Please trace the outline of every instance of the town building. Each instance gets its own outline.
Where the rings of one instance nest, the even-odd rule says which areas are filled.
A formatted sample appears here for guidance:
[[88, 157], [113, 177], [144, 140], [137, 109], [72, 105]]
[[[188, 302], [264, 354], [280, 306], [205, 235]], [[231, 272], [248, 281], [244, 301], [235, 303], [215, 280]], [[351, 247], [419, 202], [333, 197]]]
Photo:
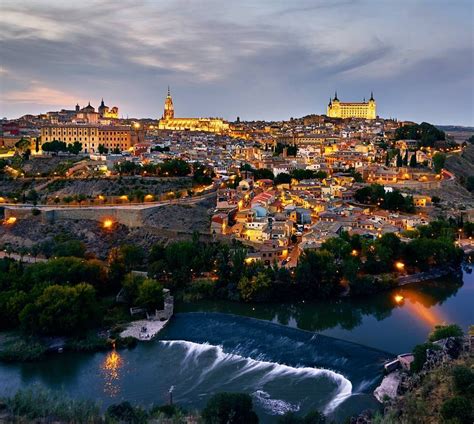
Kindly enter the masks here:
[[98, 151], [99, 145], [102, 145], [110, 150], [117, 149], [121, 151], [128, 150], [141, 140], [143, 134], [128, 126], [102, 126], [90, 124], [68, 124], [62, 125], [58, 124], [56, 125], [48, 125], [41, 128], [41, 143], [50, 142], [54, 140], [62, 141], [68, 144], [73, 143], [77, 141], [82, 143], [83, 153], [93, 153]]
[[334, 98], [330, 99], [329, 103], [327, 107], [327, 116], [333, 118], [354, 118], [371, 119], [376, 119], [376, 103], [373, 97], [373, 93], [372, 92], [369, 101], [357, 102], [342, 102], [338, 99], [336, 91]]
[[164, 111], [162, 117], [159, 122], [159, 129], [165, 130], [184, 131], [198, 131], [211, 132], [221, 134], [229, 132], [229, 123], [219, 118], [176, 118], [174, 115], [174, 106], [169, 87], [168, 90], [164, 105]]

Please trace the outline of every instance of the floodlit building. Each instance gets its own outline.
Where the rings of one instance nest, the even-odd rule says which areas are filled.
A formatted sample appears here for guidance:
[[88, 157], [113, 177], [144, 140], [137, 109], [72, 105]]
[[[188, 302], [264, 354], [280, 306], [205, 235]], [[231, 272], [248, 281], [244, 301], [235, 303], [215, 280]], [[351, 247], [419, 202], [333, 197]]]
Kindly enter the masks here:
[[372, 92], [369, 101], [357, 102], [342, 102], [338, 99], [336, 91], [334, 98], [330, 99], [329, 103], [327, 107], [327, 116], [333, 118], [353, 118], [372, 119], [376, 119], [376, 104]]

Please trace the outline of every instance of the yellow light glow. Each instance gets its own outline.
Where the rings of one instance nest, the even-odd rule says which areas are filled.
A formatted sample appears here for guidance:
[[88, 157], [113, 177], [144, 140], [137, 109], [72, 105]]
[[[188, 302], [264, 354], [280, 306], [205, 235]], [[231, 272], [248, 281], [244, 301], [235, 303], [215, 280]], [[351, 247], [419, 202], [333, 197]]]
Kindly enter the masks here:
[[120, 391], [120, 385], [121, 369], [123, 365], [123, 360], [118, 352], [115, 349], [109, 353], [101, 365], [102, 372], [104, 377], [104, 391], [108, 394], [112, 396], [116, 396]]
[[353, 251], [352, 249], [351, 255], [354, 256], [358, 256], [358, 251], [354, 249]]
[[150, 194], [148, 194], [144, 197], [145, 201], [152, 201], [154, 198], [154, 196]]
[[102, 201], [106, 199], [105, 198], [103, 195], [99, 195], [98, 198], [98, 199]]
[[3, 222], [8, 225], [12, 225], [16, 223], [17, 219], [18, 218], [11, 216], [13, 217], [10, 217]]
[[395, 294], [394, 299], [396, 303], [400, 303], [404, 300], [404, 296], [400, 295], [396, 295]]
[[106, 229], [111, 229], [113, 227], [114, 223], [115, 222], [111, 219], [105, 219], [102, 224], [103, 228]]
[[4, 203], [5, 202], [5, 198], [0, 196], [0, 203]]
[[128, 196], [127, 195], [123, 195], [118, 198], [121, 200], [127, 201], [128, 200]]
[[398, 270], [400, 271], [404, 270], [405, 266], [406, 265], [402, 262], [398, 261], [395, 265]]

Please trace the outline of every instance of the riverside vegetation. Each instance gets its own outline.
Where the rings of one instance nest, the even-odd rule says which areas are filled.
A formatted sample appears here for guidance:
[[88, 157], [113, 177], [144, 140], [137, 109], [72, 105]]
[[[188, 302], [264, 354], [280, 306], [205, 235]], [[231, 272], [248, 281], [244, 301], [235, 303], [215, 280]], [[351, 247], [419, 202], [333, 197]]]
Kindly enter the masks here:
[[[259, 420], [253, 409], [253, 402], [250, 395], [241, 393], [217, 393], [210, 398], [202, 411], [188, 412], [176, 405], [153, 406], [148, 409], [132, 405], [126, 401], [109, 406], [105, 413], [101, 413], [100, 406], [92, 401], [74, 400], [67, 397], [61, 393], [47, 390], [39, 386], [21, 390], [11, 397], [0, 399], [0, 419], [6, 423], [51, 422], [62, 423], [80, 423], [109, 424], [118, 423], [141, 424], [151, 423], [166, 424], [172, 423], [179, 424], [189, 423], [216, 424], [258, 424]], [[302, 417], [290, 412], [277, 420], [282, 424], [326, 424], [326, 417], [315, 409]]]
[[[471, 424], [474, 419], [474, 360], [472, 352], [462, 350], [463, 338], [463, 333], [460, 327], [456, 325], [436, 326], [430, 335], [427, 342], [416, 346], [413, 351], [415, 357], [409, 373], [403, 380], [405, 389], [399, 390], [399, 396], [385, 405], [384, 415], [376, 415], [372, 422], [376, 424], [390, 424], [394, 423], [413, 424], [443, 423], [450, 424]], [[474, 327], [471, 326], [470, 333], [474, 333]]]
[[[183, 300], [194, 300], [204, 298], [220, 298], [246, 302], [262, 302], [317, 299], [335, 297], [348, 290], [352, 296], [367, 295], [395, 286], [396, 262], [403, 262], [405, 271], [409, 273], [460, 264], [463, 252], [453, 243], [457, 228], [454, 222], [436, 221], [404, 234], [411, 239], [406, 243], [394, 234], [385, 234], [374, 241], [344, 233], [323, 243], [320, 249], [302, 253], [295, 271], [275, 265], [266, 267], [262, 262], [246, 263], [246, 250], [241, 244], [203, 243], [196, 234], [191, 240], [153, 246], [147, 254], [139, 246], [125, 245], [110, 250], [106, 262], [89, 257], [83, 245], [77, 240], [62, 238], [52, 248], [57, 257], [47, 261], [30, 265], [7, 258], [0, 261], [0, 325], [3, 330], [21, 331], [21, 338], [7, 335], [0, 356], [4, 360], [31, 360], [42, 356], [48, 348], [48, 338], [62, 336], [67, 338], [66, 349], [75, 350], [105, 349], [113, 345], [133, 345], [133, 340], [121, 340], [118, 336], [123, 324], [130, 320], [129, 306], [140, 306], [151, 311], [161, 308], [163, 287], [170, 288], [175, 295]], [[147, 270], [148, 278], [130, 273], [133, 269]], [[122, 290], [124, 303], [117, 303], [115, 295]]]

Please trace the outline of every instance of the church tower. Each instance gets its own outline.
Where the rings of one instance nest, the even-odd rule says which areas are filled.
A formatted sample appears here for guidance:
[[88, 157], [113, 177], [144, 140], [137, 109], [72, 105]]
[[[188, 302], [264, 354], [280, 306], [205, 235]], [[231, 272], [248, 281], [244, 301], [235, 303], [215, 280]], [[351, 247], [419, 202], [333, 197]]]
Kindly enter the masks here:
[[174, 108], [169, 86], [168, 85], [168, 90], [166, 100], [165, 98], [164, 108], [163, 119], [167, 120], [168, 119], [173, 119], [174, 117]]

